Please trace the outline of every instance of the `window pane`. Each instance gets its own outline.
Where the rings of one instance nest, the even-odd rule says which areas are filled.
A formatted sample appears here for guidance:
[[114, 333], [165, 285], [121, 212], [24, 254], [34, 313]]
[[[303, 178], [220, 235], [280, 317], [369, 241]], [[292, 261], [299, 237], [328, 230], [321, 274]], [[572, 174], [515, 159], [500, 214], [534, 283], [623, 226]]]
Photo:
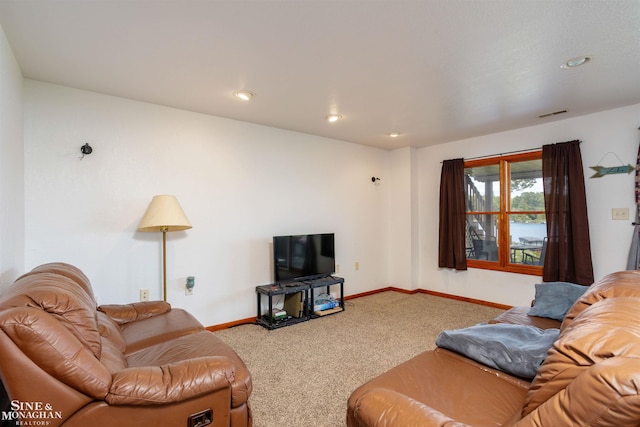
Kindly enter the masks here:
[[500, 182], [499, 165], [494, 165], [469, 168], [465, 168], [466, 194], [467, 212], [496, 212], [500, 210]]
[[545, 218], [545, 214], [517, 214], [515, 215], [510, 215], [509, 231], [511, 244], [510, 245], [510, 263], [514, 264], [543, 265], [544, 253], [546, 249], [547, 233]]
[[544, 212], [543, 182], [542, 177], [542, 161], [539, 159], [527, 161], [511, 163], [510, 172], [510, 198], [511, 204], [510, 211], [533, 211]]
[[467, 259], [475, 259], [498, 262], [498, 215], [486, 214], [467, 214], [466, 237]]

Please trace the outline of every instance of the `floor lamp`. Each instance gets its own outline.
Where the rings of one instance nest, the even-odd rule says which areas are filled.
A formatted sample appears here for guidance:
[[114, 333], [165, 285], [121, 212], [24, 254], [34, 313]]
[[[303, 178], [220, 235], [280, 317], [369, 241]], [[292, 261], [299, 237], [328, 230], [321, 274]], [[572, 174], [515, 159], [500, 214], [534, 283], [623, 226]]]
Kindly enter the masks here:
[[145, 213], [138, 227], [138, 231], [147, 232], [162, 232], [163, 236], [163, 300], [166, 301], [166, 232], [186, 230], [192, 228], [191, 224], [185, 214], [175, 196], [169, 195], [157, 195], [154, 196]]

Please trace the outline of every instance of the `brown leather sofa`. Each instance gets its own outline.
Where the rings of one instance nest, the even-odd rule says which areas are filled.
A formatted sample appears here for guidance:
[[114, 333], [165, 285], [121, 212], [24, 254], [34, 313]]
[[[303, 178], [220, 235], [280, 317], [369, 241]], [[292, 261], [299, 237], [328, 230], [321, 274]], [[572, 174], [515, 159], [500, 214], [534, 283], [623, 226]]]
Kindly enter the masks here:
[[[521, 427], [606, 426], [640, 426], [640, 271], [625, 271], [611, 274], [591, 286], [570, 308], [560, 327], [560, 333], [532, 381], [524, 380], [475, 362], [459, 354], [440, 348], [423, 353], [365, 384], [353, 392], [348, 401], [347, 422], [349, 427], [418, 426], [516, 426]], [[514, 324], [519, 316], [528, 325], [537, 320], [522, 318], [522, 309], [505, 315]]]
[[193, 316], [162, 301], [143, 302], [124, 305], [109, 305], [97, 307], [89, 279], [76, 267], [63, 263], [53, 263], [40, 266], [19, 278], [0, 295], [0, 377], [10, 401], [10, 407], [2, 410], [3, 421], [20, 421], [20, 425], [74, 426], [221, 426], [248, 427], [253, 424], [248, 400], [252, 390], [251, 376], [244, 363], [231, 348], [202, 326]]

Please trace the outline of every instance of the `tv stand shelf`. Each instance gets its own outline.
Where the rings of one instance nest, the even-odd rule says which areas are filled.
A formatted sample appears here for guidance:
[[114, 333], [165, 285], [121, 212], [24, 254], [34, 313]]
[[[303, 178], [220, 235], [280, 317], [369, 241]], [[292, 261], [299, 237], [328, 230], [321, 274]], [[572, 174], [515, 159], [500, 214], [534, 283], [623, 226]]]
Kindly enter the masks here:
[[[262, 326], [270, 330], [306, 321], [312, 319], [339, 312], [344, 311], [344, 279], [339, 277], [331, 276], [327, 276], [318, 278], [256, 286], [257, 306], [257, 323]], [[314, 290], [320, 288], [326, 287], [326, 293], [330, 293], [330, 287], [335, 285], [340, 285], [340, 293], [338, 306], [328, 310], [324, 310], [316, 315], [313, 310]], [[298, 298], [293, 295], [301, 293], [302, 308], [301, 313], [287, 313], [287, 317], [280, 319], [274, 318], [273, 314], [274, 310], [273, 297], [275, 296], [282, 295], [286, 298]], [[262, 301], [264, 295], [268, 300], [268, 311], [262, 314]], [[298, 318], [294, 314], [299, 314]]]
[[323, 311], [324, 314], [316, 314], [313, 309], [314, 301], [314, 289], [326, 287], [326, 293], [330, 294], [330, 287], [336, 285], [340, 285], [340, 290], [339, 305], [333, 309], [329, 309], [333, 310], [340, 308], [341, 309], [334, 312], [337, 312], [344, 311], [344, 280], [345, 279], [333, 276], [329, 276], [321, 278], [305, 281], [309, 286], [309, 293], [307, 301], [308, 314], [310, 318], [315, 318], [334, 313], [324, 313], [330, 310]]

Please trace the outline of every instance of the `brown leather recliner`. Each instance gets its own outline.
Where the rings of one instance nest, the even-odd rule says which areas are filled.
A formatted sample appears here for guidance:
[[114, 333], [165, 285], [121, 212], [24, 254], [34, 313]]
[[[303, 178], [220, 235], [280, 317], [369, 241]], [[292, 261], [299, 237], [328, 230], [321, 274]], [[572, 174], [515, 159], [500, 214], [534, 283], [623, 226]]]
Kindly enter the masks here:
[[36, 268], [16, 280], [0, 297], [0, 378], [10, 399], [10, 407], [2, 410], [2, 420], [20, 420], [24, 425], [75, 426], [182, 426], [199, 425], [248, 427], [253, 424], [248, 400], [252, 390], [251, 376], [244, 363], [232, 349], [207, 330], [189, 313], [159, 301], [97, 307], [89, 279], [78, 269], [65, 263], [51, 263]]
[[561, 325], [559, 336], [550, 349], [531, 383], [475, 362], [459, 354], [440, 348], [425, 352], [379, 376], [354, 391], [348, 401], [347, 425], [351, 427], [464, 426], [570, 427], [579, 426], [602, 426], [619, 427], [640, 426], [640, 271], [625, 271], [611, 274], [592, 286], [570, 309]]

